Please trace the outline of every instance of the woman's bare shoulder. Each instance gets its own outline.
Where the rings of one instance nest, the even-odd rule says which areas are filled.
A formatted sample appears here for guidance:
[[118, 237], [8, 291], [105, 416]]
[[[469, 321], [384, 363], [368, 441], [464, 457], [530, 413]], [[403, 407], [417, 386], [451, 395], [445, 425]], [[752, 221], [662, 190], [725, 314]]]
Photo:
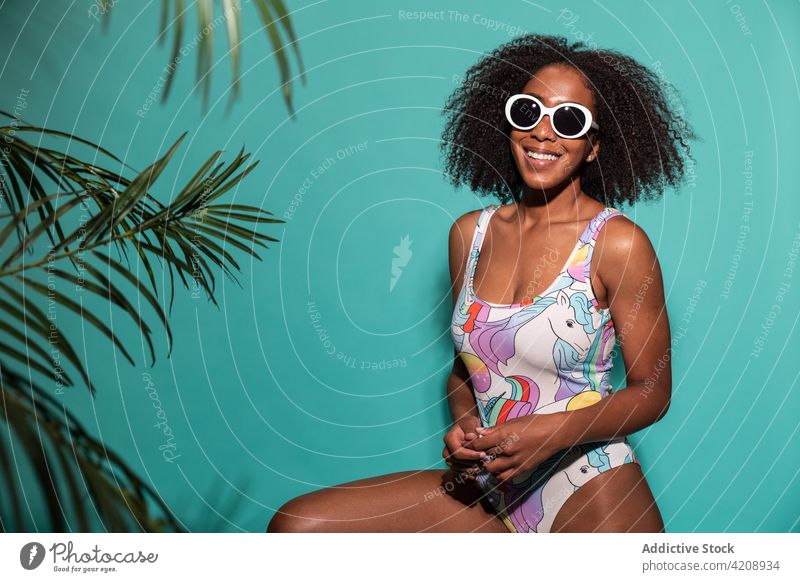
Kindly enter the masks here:
[[483, 209], [478, 209], [469, 211], [456, 218], [450, 228], [449, 238], [450, 244], [450, 252], [453, 253], [454, 248], [465, 248], [469, 246], [476, 227], [478, 218]]
[[600, 278], [603, 285], [611, 290], [623, 285], [623, 280], [633, 283], [657, 273], [660, 281], [660, 267], [656, 251], [649, 237], [644, 229], [623, 213], [608, 219], [598, 234], [593, 253], [594, 270]]
[[608, 217], [595, 242], [596, 249], [601, 249], [604, 254], [621, 255], [654, 256], [655, 250], [645, 230], [622, 212]]

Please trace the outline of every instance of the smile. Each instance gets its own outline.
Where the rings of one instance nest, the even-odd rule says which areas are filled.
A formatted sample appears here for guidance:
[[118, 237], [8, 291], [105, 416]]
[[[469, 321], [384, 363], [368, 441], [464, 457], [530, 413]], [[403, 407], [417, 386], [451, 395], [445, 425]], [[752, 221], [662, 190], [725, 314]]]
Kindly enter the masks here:
[[560, 158], [560, 155], [537, 152], [524, 148], [524, 152], [527, 160], [533, 168], [541, 168], [548, 167]]

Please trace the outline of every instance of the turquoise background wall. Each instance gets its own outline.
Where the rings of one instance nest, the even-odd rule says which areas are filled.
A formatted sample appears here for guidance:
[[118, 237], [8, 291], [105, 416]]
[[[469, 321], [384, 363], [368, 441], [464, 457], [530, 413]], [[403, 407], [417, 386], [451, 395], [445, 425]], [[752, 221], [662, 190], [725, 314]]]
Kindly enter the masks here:
[[[495, 201], [449, 187], [437, 149], [443, 103], [467, 69], [485, 52], [525, 32], [556, 34], [625, 52], [657, 70], [679, 90], [687, 118], [704, 141], [693, 146], [697, 163], [688, 185], [657, 203], [622, 209], [650, 235], [662, 265], [672, 326], [674, 394], [671, 410], [661, 422], [631, 436], [670, 531], [800, 531], [800, 440], [797, 416], [800, 213], [795, 177], [800, 121], [800, 5], [790, 1], [563, 2], [553, 3], [287, 1], [306, 68], [307, 84], [294, 83], [297, 118], [290, 120], [278, 90], [278, 70], [251, 3], [244, 2], [243, 97], [226, 113], [230, 72], [223, 29], [217, 31], [210, 109], [204, 114], [194, 84], [194, 52], [181, 63], [169, 101], [141, 111], [169, 59], [168, 48], [155, 45], [160, 2], [117, 1], [106, 33], [89, 14], [93, 2], [13, 3], [0, 9], [1, 108], [18, 111], [30, 123], [74, 132], [113, 151], [137, 170], [146, 167], [184, 131], [190, 132], [173, 165], [154, 188], [164, 202], [215, 149], [224, 149], [228, 160], [243, 146], [262, 162], [228, 200], [263, 207], [287, 221], [261, 230], [281, 239], [256, 262], [240, 254], [242, 288], [220, 276], [220, 309], [179, 289], [171, 318], [177, 337], [172, 359], [166, 359], [166, 337], [158, 336], [158, 359], [152, 369], [143, 348], [135, 354], [140, 365], [131, 368], [103, 338], [64, 316], [74, 340], [86, 343], [87, 364], [100, 391], [93, 401], [84, 388], [74, 388], [62, 398], [105, 441], [150, 481], [190, 529], [262, 532], [276, 508], [291, 497], [322, 487], [394, 471], [445, 467], [440, 455], [449, 419], [443, 390], [452, 362], [447, 237], [449, 226], [461, 214]], [[135, 327], [116, 312], [104, 313], [130, 346], [140, 346]], [[167, 456], [150, 393], [155, 390], [173, 437]], [[408, 236], [410, 250], [397, 278], [392, 277], [394, 250]], [[439, 10], [433, 19], [419, 22], [405, 12]], [[187, 42], [196, 30], [192, 12]]]

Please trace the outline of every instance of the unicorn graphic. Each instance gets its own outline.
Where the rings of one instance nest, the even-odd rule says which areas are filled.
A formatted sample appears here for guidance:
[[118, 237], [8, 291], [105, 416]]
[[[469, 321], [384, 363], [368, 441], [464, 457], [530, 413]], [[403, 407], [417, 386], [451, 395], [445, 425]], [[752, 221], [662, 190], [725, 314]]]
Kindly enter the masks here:
[[[532, 378], [522, 377], [526, 386], [534, 386], [538, 402], [540, 393], [548, 395], [543, 401], [551, 402], [572, 396], [585, 390], [589, 384], [587, 374], [577, 364], [589, 354], [595, 346], [591, 336], [596, 330], [588, 310], [588, 302], [584, 293], [578, 292], [570, 296], [560, 289], [554, 297], [543, 297], [507, 317], [492, 321], [485, 321], [486, 307], [476, 303], [471, 304], [470, 315], [465, 324], [469, 329], [468, 342], [477, 357], [464, 357], [469, 370], [485, 374], [483, 381], [473, 384], [477, 393], [487, 392], [491, 385], [491, 373], [498, 377], [514, 381], [517, 377], [508, 367], [509, 361], [516, 355], [531, 348], [531, 342], [553, 346], [551, 357], [561, 372], [558, 376], [547, 374]], [[493, 396], [515, 398], [504, 392]], [[524, 336], [518, 333], [524, 325], [526, 330]], [[526, 325], [535, 319], [537, 325]]]

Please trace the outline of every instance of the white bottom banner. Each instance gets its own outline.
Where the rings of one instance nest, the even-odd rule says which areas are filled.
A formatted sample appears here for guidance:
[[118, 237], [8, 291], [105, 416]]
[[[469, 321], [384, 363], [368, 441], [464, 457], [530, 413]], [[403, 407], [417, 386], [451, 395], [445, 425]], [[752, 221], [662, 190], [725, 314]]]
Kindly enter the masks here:
[[363, 581], [386, 580], [443, 580], [469, 578], [477, 580], [548, 579], [573, 580], [678, 580], [800, 580], [800, 534], [554, 534], [536, 535], [464, 534], [202, 534], [32, 534], [0, 534], [0, 581], [31, 580], [173, 580], [190, 576], [231, 581], [282, 579]]

